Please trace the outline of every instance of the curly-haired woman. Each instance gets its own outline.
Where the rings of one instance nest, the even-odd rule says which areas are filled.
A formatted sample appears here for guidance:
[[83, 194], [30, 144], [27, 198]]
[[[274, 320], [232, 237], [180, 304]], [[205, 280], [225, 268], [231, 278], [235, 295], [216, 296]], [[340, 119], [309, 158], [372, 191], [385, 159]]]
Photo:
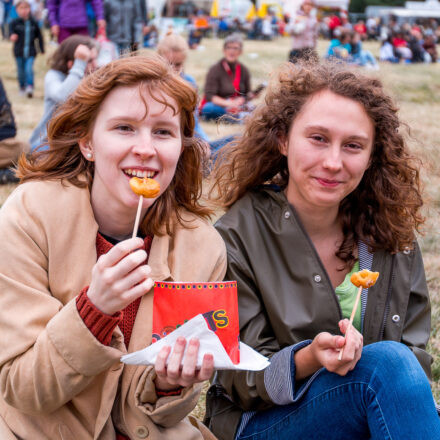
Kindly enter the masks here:
[[[33, 153], [29, 159], [22, 158], [18, 166], [22, 181], [0, 211], [0, 329], [0, 438], [44, 439], [200, 439], [213, 437], [204, 426], [185, 417], [197, 404], [202, 382], [213, 374], [213, 356], [205, 355], [201, 368], [196, 368], [199, 341], [182, 339], [161, 351], [155, 366], [124, 366], [120, 361], [121, 355], [150, 345], [152, 329], [153, 280], [209, 281], [222, 280], [226, 267], [225, 248], [220, 236], [206, 218], [211, 212], [200, 201], [204, 147], [193, 135], [196, 93], [160, 56], [122, 59], [109, 64], [87, 77], [57, 111], [49, 125], [48, 134], [50, 149]], [[161, 186], [157, 198], [143, 198], [140, 236], [131, 238], [139, 197], [130, 190], [129, 180], [132, 176], [153, 177]]]
[[[417, 163], [409, 153], [395, 106], [378, 81], [340, 65], [290, 64], [283, 67], [269, 89], [266, 99], [248, 121], [242, 138], [225, 149], [217, 163], [215, 189], [227, 212], [216, 225], [226, 243], [228, 256], [227, 279], [238, 279], [241, 340], [272, 359], [271, 365], [262, 372], [219, 372], [208, 394], [207, 423], [220, 439], [263, 439], [286, 438], [342, 439], [440, 438], [440, 424], [429, 384], [431, 357], [425, 350], [430, 331], [430, 305], [421, 254], [415, 236], [423, 221], [420, 211], [422, 204]], [[347, 324], [358, 290], [350, 282], [351, 272], [367, 269], [381, 272], [377, 284], [362, 293], [361, 305], [351, 327]]]

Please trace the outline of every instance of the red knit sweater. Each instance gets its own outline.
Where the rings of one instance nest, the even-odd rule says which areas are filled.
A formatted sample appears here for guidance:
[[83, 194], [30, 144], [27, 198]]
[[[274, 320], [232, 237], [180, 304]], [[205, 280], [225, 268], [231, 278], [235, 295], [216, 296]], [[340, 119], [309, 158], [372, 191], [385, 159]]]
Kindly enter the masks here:
[[[104, 313], [97, 309], [87, 296], [88, 287], [85, 287], [77, 298], [76, 303], [78, 311], [85, 324], [98, 341], [105, 345], [109, 346], [114, 329], [118, 324], [124, 336], [124, 344], [128, 347], [131, 337], [133, 327], [141, 299], [139, 298], [131, 303], [122, 311], [111, 316]], [[109, 251], [113, 246], [98, 233], [96, 240], [97, 258]], [[144, 241], [144, 246], [147, 253], [147, 263], [149, 256], [150, 250], [153, 237], [148, 235]], [[131, 440], [127, 436], [117, 433], [117, 440]]]

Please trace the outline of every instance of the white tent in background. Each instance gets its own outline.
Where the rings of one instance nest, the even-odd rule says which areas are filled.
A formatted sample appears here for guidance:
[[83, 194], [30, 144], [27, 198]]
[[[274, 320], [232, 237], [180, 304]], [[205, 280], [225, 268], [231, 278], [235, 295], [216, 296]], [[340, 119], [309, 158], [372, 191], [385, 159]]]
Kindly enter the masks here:
[[391, 15], [395, 16], [402, 21], [412, 21], [418, 18], [440, 18], [440, 4], [438, 0], [428, 0], [424, 2], [407, 1], [404, 7], [390, 7], [368, 6], [365, 11], [367, 17], [375, 17], [379, 16], [387, 20], [390, 14]]

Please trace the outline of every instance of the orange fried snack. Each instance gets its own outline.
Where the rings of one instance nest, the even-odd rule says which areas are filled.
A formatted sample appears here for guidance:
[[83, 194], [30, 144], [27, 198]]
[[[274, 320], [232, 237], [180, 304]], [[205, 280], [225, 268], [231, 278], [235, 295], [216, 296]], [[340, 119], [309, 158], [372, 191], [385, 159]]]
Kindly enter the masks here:
[[353, 273], [351, 277], [351, 281], [356, 287], [360, 287], [361, 286], [364, 288], [368, 288], [373, 286], [376, 282], [379, 276], [379, 272], [372, 272], [366, 269], [364, 269], [361, 271]]
[[144, 178], [132, 177], [129, 181], [130, 187], [135, 194], [148, 198], [154, 198], [158, 196], [160, 192], [160, 184], [153, 179], [149, 178]]

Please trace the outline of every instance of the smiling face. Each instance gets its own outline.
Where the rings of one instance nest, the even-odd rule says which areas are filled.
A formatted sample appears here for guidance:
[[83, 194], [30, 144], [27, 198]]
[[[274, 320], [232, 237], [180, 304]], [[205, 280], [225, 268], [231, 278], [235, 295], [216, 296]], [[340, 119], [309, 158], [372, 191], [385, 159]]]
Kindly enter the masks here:
[[[116, 87], [106, 97], [100, 107], [89, 139], [84, 139], [79, 143], [85, 158], [92, 151], [95, 167], [91, 195], [93, 207], [97, 220], [109, 217], [122, 223], [124, 218], [134, 219], [139, 197], [130, 189], [129, 181], [132, 176], [154, 178], [160, 185], [160, 195], [166, 190], [173, 178], [182, 148], [182, 139], [179, 113], [175, 114], [172, 109], [156, 101], [146, 90], [134, 87]], [[163, 99], [177, 109], [177, 105], [173, 98], [163, 94]], [[152, 205], [155, 199], [144, 199], [143, 206], [145, 210]], [[147, 116], [144, 102], [147, 106]]]
[[305, 104], [291, 126], [287, 141], [281, 147], [282, 153], [287, 156], [289, 173], [289, 178], [287, 188], [287, 198], [298, 210], [334, 209], [336, 213], [341, 201], [357, 187], [369, 165], [374, 139], [374, 125], [361, 104], [351, 99], [324, 90], [313, 95]]
[[237, 61], [242, 52], [242, 45], [238, 42], [230, 42], [225, 46], [223, 51], [225, 59], [230, 63], [233, 63]]

